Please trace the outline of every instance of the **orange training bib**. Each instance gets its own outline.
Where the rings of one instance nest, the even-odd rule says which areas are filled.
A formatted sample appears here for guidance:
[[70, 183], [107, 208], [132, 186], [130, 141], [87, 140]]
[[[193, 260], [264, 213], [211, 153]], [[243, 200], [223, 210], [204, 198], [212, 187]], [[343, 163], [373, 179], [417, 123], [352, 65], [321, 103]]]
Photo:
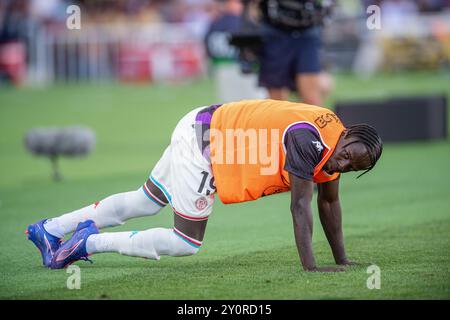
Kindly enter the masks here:
[[330, 109], [300, 103], [272, 100], [245, 100], [240, 102], [226, 103], [219, 108], [213, 113], [210, 130], [211, 152], [211, 162], [218, 195], [223, 203], [234, 203], [255, 200], [263, 196], [290, 190], [289, 174], [284, 170], [285, 158], [284, 135], [290, 126], [300, 123], [306, 123], [316, 128], [324, 147], [321, 160], [314, 170], [314, 183], [321, 183], [336, 179], [340, 174], [328, 175], [321, 169], [333, 152], [342, 133], [345, 128], [337, 116]]

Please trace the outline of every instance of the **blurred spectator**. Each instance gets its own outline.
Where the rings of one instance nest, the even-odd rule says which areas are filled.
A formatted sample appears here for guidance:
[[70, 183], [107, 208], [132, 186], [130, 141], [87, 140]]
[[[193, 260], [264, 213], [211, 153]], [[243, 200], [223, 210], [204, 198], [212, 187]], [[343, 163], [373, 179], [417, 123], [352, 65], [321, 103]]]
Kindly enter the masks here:
[[242, 14], [243, 6], [241, 0], [224, 0], [219, 2], [219, 7], [217, 17], [212, 21], [206, 34], [205, 41], [208, 57], [212, 59], [213, 63], [220, 63], [220, 61], [229, 62], [235, 61], [237, 57], [237, 49], [229, 44], [230, 36], [233, 33], [240, 31], [242, 27]]
[[0, 41], [2, 42], [22, 40], [25, 39], [27, 32], [27, 21], [29, 14], [29, 4], [27, 0], [4, 0], [6, 1], [1, 1], [2, 5], [1, 9], [2, 12], [1, 17], [2, 15], [0, 30]]
[[1, 3], [0, 10], [0, 81], [6, 81], [18, 85], [23, 82], [26, 70], [26, 43], [28, 39], [30, 27], [28, 18], [29, 8], [29, 2], [25, 0], [8, 1], [6, 0]]
[[418, 7], [421, 12], [437, 12], [443, 10], [447, 5], [447, 7], [450, 5], [450, 1], [446, 0], [418, 0], [417, 3]]
[[199, 37], [204, 37], [208, 29], [208, 27], [211, 22], [214, 11], [214, 5], [213, 0], [184, 0], [186, 8], [184, 16], [182, 22], [186, 22], [191, 30], [193, 34]]
[[414, 1], [406, 0], [385, 0], [381, 2], [381, 15], [383, 23], [383, 28], [385, 28], [392, 31], [397, 30], [402, 30], [409, 27], [408, 24], [410, 18], [417, 15], [419, 9], [417, 5]]
[[29, 0], [29, 13], [34, 19], [46, 22], [50, 22], [55, 21], [64, 22], [66, 13], [66, 6], [69, 5], [60, 0], [48, 0], [44, 1], [40, 0]]

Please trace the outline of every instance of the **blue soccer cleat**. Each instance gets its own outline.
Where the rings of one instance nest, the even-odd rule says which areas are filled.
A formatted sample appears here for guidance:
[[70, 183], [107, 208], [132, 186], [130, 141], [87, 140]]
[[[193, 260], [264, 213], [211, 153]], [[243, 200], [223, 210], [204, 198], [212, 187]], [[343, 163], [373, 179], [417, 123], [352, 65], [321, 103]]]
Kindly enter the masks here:
[[73, 263], [79, 260], [83, 260], [93, 262], [88, 259], [88, 254], [86, 250], [86, 242], [88, 237], [93, 234], [98, 234], [99, 231], [95, 224], [93, 220], [87, 220], [78, 224], [77, 228], [70, 239], [62, 243], [59, 249], [55, 252], [51, 261], [50, 268], [53, 269], [60, 269], [64, 268]]
[[46, 231], [43, 225], [47, 219], [45, 219], [33, 224], [28, 226], [25, 232], [28, 236], [28, 239], [32, 241], [36, 246], [39, 250], [41, 254], [44, 266], [49, 267], [54, 254], [59, 248], [61, 243], [61, 239], [52, 235]]

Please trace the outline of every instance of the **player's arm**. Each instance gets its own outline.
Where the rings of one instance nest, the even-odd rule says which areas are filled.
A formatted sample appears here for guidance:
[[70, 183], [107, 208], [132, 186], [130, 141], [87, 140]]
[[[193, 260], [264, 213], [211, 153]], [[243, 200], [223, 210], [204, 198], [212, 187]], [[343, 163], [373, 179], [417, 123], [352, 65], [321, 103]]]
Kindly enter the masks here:
[[342, 218], [341, 207], [339, 197], [339, 178], [329, 182], [318, 184], [318, 195], [317, 200], [320, 220], [326, 236], [330, 245], [336, 263], [340, 265], [345, 265], [350, 263], [346, 256], [344, 245], [342, 226]]
[[312, 248], [312, 239], [313, 223], [311, 203], [313, 194], [313, 182], [308, 180], [302, 179], [293, 174], [289, 173], [289, 177], [291, 185], [291, 210], [293, 221], [295, 240], [299, 255], [303, 268], [307, 271], [314, 271], [329, 272], [342, 271], [342, 269], [332, 268], [317, 268]]

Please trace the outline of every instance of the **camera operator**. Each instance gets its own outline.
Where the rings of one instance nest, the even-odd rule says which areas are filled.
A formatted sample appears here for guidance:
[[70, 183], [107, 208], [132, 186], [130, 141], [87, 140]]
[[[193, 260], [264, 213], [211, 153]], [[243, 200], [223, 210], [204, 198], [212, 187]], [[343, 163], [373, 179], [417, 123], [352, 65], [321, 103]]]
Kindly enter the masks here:
[[241, 35], [243, 30], [245, 30], [248, 22], [244, 13], [244, 3], [240, 0], [216, 0], [216, 8], [217, 14], [210, 25], [205, 37], [205, 46], [209, 61], [210, 70], [216, 87], [216, 92], [218, 99], [222, 102], [232, 101], [246, 99], [255, 99], [268, 97], [264, 89], [258, 86], [258, 79], [256, 74], [252, 70], [248, 71], [244, 70], [248, 65], [241, 58], [246, 49], [241, 49], [229, 43], [232, 36], [237, 34]]

